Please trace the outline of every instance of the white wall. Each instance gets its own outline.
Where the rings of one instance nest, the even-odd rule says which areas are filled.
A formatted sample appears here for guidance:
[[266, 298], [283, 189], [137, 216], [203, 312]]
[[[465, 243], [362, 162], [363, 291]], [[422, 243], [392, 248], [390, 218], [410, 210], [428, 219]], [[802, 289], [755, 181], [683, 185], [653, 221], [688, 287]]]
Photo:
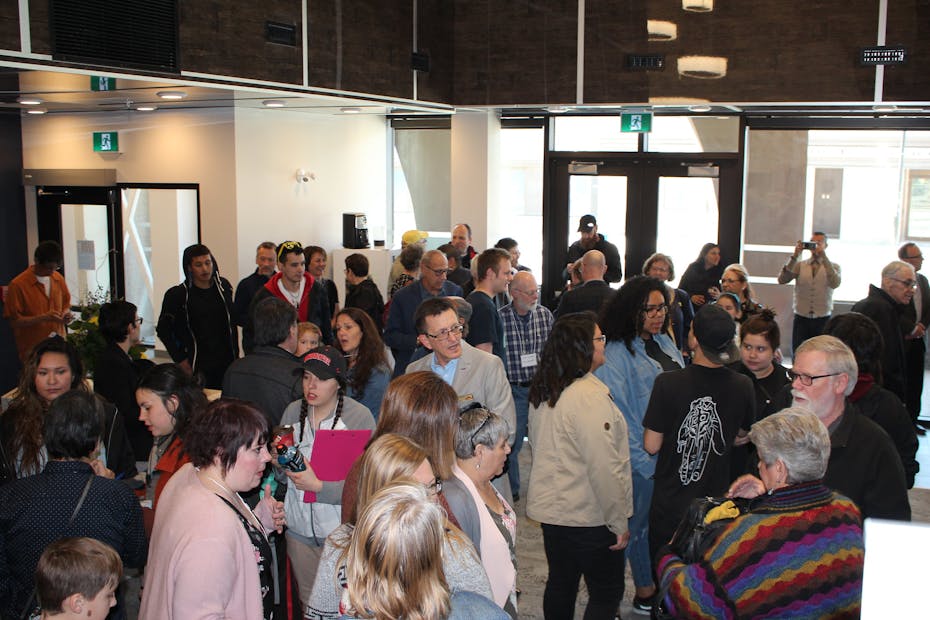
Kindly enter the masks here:
[[[305, 245], [319, 245], [328, 251], [342, 246], [342, 212], [362, 212], [367, 214], [370, 242], [374, 239], [373, 230], [385, 230], [387, 206], [387, 126], [384, 117], [370, 115], [326, 116], [283, 110], [237, 109], [236, 114], [236, 182], [239, 260], [240, 275], [244, 276], [254, 270], [254, 248], [262, 241], [298, 240]], [[296, 172], [300, 167], [317, 178], [306, 183], [297, 183]], [[337, 266], [337, 272], [341, 277], [341, 266]]]
[[489, 214], [496, 213], [500, 200], [500, 120], [495, 111], [482, 111], [460, 110], [452, 117], [451, 162], [451, 220], [454, 225], [459, 222], [468, 223], [472, 229], [474, 247], [480, 251], [492, 246], [496, 239], [488, 240]]

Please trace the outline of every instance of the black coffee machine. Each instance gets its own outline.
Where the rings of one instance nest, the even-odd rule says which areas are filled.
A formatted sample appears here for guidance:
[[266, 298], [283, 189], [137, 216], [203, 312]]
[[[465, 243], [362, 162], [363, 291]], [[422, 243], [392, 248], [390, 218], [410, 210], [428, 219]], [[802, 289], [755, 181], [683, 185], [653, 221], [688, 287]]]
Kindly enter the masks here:
[[369, 244], [367, 224], [367, 219], [364, 213], [343, 213], [343, 246], [348, 249], [359, 249], [368, 248]]

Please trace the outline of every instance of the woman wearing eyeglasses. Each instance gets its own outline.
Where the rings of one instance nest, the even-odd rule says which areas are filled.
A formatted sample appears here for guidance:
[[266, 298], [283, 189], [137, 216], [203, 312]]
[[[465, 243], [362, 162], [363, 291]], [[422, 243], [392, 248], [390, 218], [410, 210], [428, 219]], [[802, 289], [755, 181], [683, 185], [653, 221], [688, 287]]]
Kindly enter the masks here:
[[530, 386], [529, 437], [533, 452], [533, 467], [527, 498], [527, 516], [541, 523], [549, 571], [544, 597], [544, 613], [547, 618], [573, 618], [579, 579], [584, 576], [589, 596], [585, 619], [614, 619], [623, 594], [624, 552], [630, 538], [628, 520], [634, 511], [627, 423], [612, 399], [608, 387], [592, 373], [604, 363], [604, 337], [590, 312], [563, 315], [555, 323]]
[[649, 546], [648, 524], [656, 457], [646, 452], [643, 445], [643, 420], [656, 376], [664, 371], [682, 368], [684, 363], [681, 353], [666, 331], [670, 320], [668, 309], [668, 286], [655, 277], [637, 276], [626, 282], [604, 310], [600, 321], [607, 339], [604, 356], [606, 361], [593, 373], [608, 387], [616, 405], [623, 414], [628, 428], [633, 494], [633, 516], [629, 521], [630, 541], [627, 553], [636, 589], [632, 604], [635, 610], [648, 613], [655, 590]]
[[[430, 497], [434, 500], [442, 489], [442, 480], [436, 475], [424, 449], [412, 440], [389, 432], [372, 442], [358, 462], [359, 482], [356, 507], [359, 514], [364, 513], [373, 496], [381, 489], [397, 481], [415, 481], [426, 487]], [[355, 528], [355, 518], [334, 530], [326, 540], [306, 612], [306, 617], [325, 619], [337, 619], [345, 610], [344, 605], [347, 593], [345, 564], [340, 562], [340, 557], [348, 545]], [[491, 589], [474, 547], [460, 530], [446, 520], [444, 528], [442, 563], [445, 578], [451, 592], [473, 592], [491, 598]]]
[[763, 310], [763, 306], [752, 297], [752, 290], [749, 281], [750, 275], [744, 266], [734, 263], [725, 268], [721, 281], [721, 292], [730, 293], [736, 294], [740, 302], [740, 314], [739, 323], [743, 323]]
[[517, 618], [515, 541], [517, 520], [513, 509], [491, 483], [492, 479], [502, 474], [510, 449], [508, 443], [509, 429], [506, 421], [501, 416], [477, 406], [463, 411], [460, 416], [455, 438], [456, 465], [452, 469], [458, 485], [450, 484], [446, 494], [450, 507], [465, 531], [479, 552], [493, 591], [493, 600], [513, 618]]

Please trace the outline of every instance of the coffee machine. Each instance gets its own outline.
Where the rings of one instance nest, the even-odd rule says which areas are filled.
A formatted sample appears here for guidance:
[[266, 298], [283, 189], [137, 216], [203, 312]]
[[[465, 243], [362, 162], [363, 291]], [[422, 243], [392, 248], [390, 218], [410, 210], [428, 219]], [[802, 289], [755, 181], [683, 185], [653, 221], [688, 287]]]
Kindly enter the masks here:
[[367, 224], [367, 219], [364, 213], [343, 213], [343, 246], [348, 249], [359, 249], [368, 248], [369, 244]]

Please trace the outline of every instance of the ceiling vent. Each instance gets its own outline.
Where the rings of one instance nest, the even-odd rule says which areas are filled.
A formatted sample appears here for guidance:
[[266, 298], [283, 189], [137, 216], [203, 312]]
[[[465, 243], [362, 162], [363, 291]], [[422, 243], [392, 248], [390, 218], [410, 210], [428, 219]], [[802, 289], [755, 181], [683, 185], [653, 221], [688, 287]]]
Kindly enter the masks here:
[[53, 58], [59, 60], [106, 66], [137, 68], [165, 72], [178, 72], [178, 17], [177, 0], [50, 0], [52, 44]]

